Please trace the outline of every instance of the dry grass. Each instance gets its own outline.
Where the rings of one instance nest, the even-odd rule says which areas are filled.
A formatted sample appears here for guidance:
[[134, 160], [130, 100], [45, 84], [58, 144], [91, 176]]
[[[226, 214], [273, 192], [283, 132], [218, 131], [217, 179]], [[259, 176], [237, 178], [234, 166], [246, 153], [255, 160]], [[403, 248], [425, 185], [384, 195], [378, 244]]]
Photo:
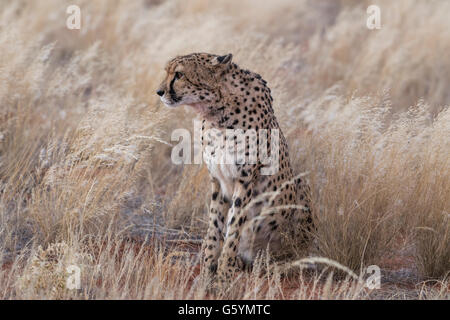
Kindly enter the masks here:
[[[0, 297], [4, 299], [44, 298], [109, 299], [113, 298], [162, 299], [231, 297], [241, 299], [293, 299], [448, 298], [450, 249], [449, 213], [450, 205], [450, 62], [445, 58], [450, 50], [449, 2], [445, 1], [374, 1], [382, 7], [382, 30], [370, 31], [365, 26], [367, 2], [361, 1], [240, 1], [191, 1], [62, 1], [58, 0], [32, 1], [0, 1], [0, 194]], [[206, 226], [208, 185], [206, 169], [196, 165], [176, 166], [170, 162], [170, 132], [176, 128], [192, 129], [193, 114], [189, 109], [167, 110], [153, 94], [163, 74], [164, 63], [172, 56], [196, 51], [220, 53], [232, 52], [237, 63], [261, 74], [273, 90], [276, 114], [289, 141], [292, 163], [297, 173], [308, 172], [313, 207], [317, 222], [316, 246], [308, 253], [336, 261], [318, 269], [289, 272], [269, 265], [263, 256], [252, 273], [243, 273], [229, 291], [211, 295], [206, 290], [209, 280], [199, 271], [196, 252]], [[388, 260], [400, 259], [407, 279], [382, 284], [382, 290], [368, 291], [361, 282], [349, 276], [350, 270], [359, 276], [369, 264], [380, 265], [386, 273], [398, 271]], [[74, 32], [65, 28], [66, 7], [74, 2], [82, 7], [82, 29]], [[66, 289], [67, 266], [74, 264], [82, 267], [81, 290]], [[330, 272], [335, 262], [346, 267], [345, 277], [335, 280]], [[409, 286], [407, 292], [397, 286], [403, 281]]]

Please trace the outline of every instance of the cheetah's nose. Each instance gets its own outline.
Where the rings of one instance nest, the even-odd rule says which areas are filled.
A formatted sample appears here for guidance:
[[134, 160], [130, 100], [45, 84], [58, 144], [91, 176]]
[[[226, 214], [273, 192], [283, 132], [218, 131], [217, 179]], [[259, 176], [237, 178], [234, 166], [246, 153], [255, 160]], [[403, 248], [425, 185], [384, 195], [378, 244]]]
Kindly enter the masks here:
[[164, 91], [163, 90], [159, 90], [156, 92], [159, 96], [163, 96], [164, 95]]

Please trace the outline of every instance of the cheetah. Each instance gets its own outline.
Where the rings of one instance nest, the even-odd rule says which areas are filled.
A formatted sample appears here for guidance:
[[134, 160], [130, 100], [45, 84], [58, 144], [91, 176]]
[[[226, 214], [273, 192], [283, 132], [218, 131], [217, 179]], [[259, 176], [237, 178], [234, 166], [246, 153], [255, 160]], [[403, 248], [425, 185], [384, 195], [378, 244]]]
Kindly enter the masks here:
[[[312, 225], [312, 219], [308, 196], [308, 188], [301, 178], [294, 179], [289, 159], [287, 142], [279, 126], [272, 107], [273, 98], [265, 80], [258, 74], [241, 68], [232, 61], [232, 54], [218, 55], [203, 53], [194, 53], [172, 59], [166, 66], [166, 76], [156, 93], [167, 107], [186, 105], [191, 107], [199, 114], [202, 121], [202, 132], [216, 130], [217, 137], [226, 136], [236, 140], [236, 136], [229, 136], [228, 130], [275, 130], [279, 133], [277, 170], [270, 174], [261, 174], [264, 166], [260, 161], [228, 164], [207, 162], [211, 183], [211, 195], [208, 230], [202, 246], [205, 267], [213, 275], [217, 273], [216, 279], [222, 284], [229, 283], [237, 272], [250, 266], [259, 252], [268, 249], [275, 256], [282, 248], [282, 228], [293, 224], [293, 218], [301, 228], [302, 239], [305, 243], [310, 242], [309, 232]], [[245, 156], [255, 155], [255, 148], [251, 149], [250, 144], [245, 146]], [[267, 139], [268, 147], [272, 139], [271, 134]], [[256, 136], [257, 145], [261, 137]], [[205, 144], [202, 135], [203, 149]], [[264, 197], [265, 193], [272, 196]]]

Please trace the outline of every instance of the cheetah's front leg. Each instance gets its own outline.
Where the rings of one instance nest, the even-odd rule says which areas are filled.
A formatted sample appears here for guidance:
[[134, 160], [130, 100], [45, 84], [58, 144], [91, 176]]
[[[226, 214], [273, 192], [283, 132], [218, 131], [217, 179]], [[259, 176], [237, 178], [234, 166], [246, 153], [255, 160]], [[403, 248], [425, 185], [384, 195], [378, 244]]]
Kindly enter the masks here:
[[211, 198], [209, 214], [209, 224], [207, 234], [203, 244], [204, 248], [204, 258], [205, 266], [211, 273], [215, 273], [217, 268], [218, 260], [222, 247], [223, 241], [223, 229], [225, 214], [229, 209], [229, 206], [221, 191], [219, 182], [213, 178], [211, 184], [212, 182]]
[[248, 183], [240, 183], [237, 187], [233, 195], [231, 207], [228, 213], [227, 222], [227, 230], [223, 247], [218, 263], [218, 283], [219, 287], [223, 287], [231, 282], [236, 272], [242, 267], [239, 259], [237, 255], [237, 251], [239, 247], [239, 243], [244, 223], [247, 221], [247, 214], [245, 210], [243, 210], [250, 200], [250, 196], [252, 192], [252, 186]]

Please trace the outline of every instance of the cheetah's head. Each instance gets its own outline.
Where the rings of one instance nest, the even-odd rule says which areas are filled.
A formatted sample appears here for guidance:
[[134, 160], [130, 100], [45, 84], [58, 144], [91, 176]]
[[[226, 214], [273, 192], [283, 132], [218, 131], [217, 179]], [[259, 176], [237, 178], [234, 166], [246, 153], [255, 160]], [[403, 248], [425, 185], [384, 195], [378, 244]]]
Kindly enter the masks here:
[[169, 107], [175, 107], [181, 105], [190, 105], [197, 109], [202, 110], [212, 102], [217, 101], [220, 97], [220, 88], [223, 75], [231, 63], [232, 58], [232, 54], [221, 56], [204, 53], [194, 53], [189, 55], [177, 57], [168, 62], [166, 69], [166, 76], [156, 93], [160, 96], [162, 102]]

